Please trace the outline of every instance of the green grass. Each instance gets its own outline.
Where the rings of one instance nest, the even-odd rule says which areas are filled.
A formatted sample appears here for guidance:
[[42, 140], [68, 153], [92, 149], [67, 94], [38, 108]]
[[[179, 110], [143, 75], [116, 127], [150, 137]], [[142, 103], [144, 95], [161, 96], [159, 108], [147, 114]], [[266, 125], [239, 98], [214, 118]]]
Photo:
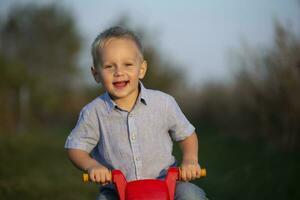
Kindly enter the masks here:
[[200, 138], [200, 163], [207, 168], [207, 177], [195, 182], [203, 188], [211, 199], [251, 200], [256, 199], [300, 199], [300, 193], [298, 189], [298, 183], [300, 176], [300, 156], [299, 152], [289, 153], [283, 153], [267, 145], [260, 141], [243, 141], [232, 137], [210, 133], [204, 133]]
[[66, 136], [62, 134], [36, 133], [31, 134], [15, 135], [0, 135], [0, 199], [57, 199], [95, 199], [97, 191], [97, 186], [90, 184], [83, 184], [81, 180], [81, 172], [73, 167], [67, 158], [63, 147]]
[[[243, 141], [226, 136], [204, 131], [200, 136], [200, 164], [207, 169], [207, 176], [194, 182], [204, 189], [210, 199], [220, 199], [227, 200], [242, 199], [246, 200], [255, 199], [300, 199], [300, 192], [297, 190], [298, 184], [300, 165], [300, 158], [299, 153], [282, 153], [260, 142], [249, 142]], [[0, 134], [0, 199], [20, 199], [24, 200], [41, 199], [95, 199], [99, 188], [94, 184], [84, 184], [81, 180], [81, 172], [72, 166], [67, 157], [63, 148], [66, 136], [68, 131], [61, 130], [54, 133], [42, 133], [38, 132], [20, 135], [14, 134]], [[177, 147], [174, 152], [179, 155]]]

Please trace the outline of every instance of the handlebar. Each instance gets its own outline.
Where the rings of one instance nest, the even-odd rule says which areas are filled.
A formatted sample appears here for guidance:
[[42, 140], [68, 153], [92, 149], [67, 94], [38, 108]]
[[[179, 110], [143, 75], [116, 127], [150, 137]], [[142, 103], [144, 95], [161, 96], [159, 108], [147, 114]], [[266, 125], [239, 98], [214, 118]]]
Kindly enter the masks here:
[[[84, 183], [89, 182], [90, 180], [88, 173], [83, 173], [83, 174], [82, 178]], [[207, 173], [206, 168], [201, 168], [201, 172], [200, 177], [206, 177]], [[114, 173], [114, 171], [120, 171], [118, 170], [112, 170], [110, 174], [111, 176], [111, 180], [112, 178], [112, 177]], [[178, 176], [179, 175], [180, 178], [181, 169], [179, 168], [178, 168], [179, 172]]]

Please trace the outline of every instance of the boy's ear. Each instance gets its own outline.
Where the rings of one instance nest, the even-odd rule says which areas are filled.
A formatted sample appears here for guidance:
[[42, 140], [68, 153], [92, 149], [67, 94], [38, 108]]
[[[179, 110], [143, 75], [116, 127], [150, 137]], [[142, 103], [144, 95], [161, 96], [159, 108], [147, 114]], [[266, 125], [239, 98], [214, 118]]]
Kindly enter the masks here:
[[91, 68], [91, 72], [94, 78], [97, 83], [100, 83], [101, 79], [100, 76], [100, 72], [95, 68], [97, 67], [92, 66]]
[[144, 59], [141, 65], [139, 75], [139, 79], [143, 79], [147, 71], [147, 61], [145, 60]]

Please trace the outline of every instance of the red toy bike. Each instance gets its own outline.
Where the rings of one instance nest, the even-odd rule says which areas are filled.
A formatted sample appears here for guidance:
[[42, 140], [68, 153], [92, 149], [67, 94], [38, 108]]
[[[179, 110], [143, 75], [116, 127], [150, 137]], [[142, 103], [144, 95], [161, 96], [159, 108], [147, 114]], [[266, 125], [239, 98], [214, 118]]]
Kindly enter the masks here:
[[[168, 169], [168, 171], [165, 180], [151, 179], [137, 180], [128, 182], [123, 174], [120, 170], [112, 170], [112, 181], [115, 185], [117, 189], [120, 200], [174, 200], [175, 188], [176, 184], [176, 180], [178, 180], [180, 171], [178, 168], [172, 167]], [[83, 174], [83, 181], [88, 183], [89, 179], [88, 174]], [[201, 171], [201, 177], [206, 175], [206, 169], [202, 168]]]

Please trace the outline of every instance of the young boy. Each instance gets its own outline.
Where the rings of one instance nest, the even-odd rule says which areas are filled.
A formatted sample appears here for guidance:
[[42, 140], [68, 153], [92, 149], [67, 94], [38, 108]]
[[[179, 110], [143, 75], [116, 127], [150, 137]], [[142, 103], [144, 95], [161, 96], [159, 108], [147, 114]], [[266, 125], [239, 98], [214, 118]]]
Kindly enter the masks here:
[[92, 181], [101, 184], [98, 200], [113, 200], [118, 199], [117, 194], [111, 182], [110, 170], [119, 169], [123, 172], [128, 180], [163, 178], [168, 168], [176, 165], [175, 159], [172, 154], [172, 140], [179, 141], [183, 154], [181, 166], [180, 180], [176, 183], [175, 200], [191, 200], [206, 199], [204, 191], [188, 181], [199, 178], [201, 171], [198, 161], [198, 142], [194, 127], [189, 122], [181, 111], [174, 98], [160, 91], [146, 89], [141, 82], [147, 72], [147, 63], [143, 57], [142, 45], [136, 36], [131, 32], [121, 27], [112, 27], [97, 36], [92, 46], [93, 66], [91, 70], [96, 82], [102, 84], [106, 92], [84, 107], [81, 112], [76, 126], [68, 137], [65, 145], [70, 159], [77, 167], [87, 172]]

